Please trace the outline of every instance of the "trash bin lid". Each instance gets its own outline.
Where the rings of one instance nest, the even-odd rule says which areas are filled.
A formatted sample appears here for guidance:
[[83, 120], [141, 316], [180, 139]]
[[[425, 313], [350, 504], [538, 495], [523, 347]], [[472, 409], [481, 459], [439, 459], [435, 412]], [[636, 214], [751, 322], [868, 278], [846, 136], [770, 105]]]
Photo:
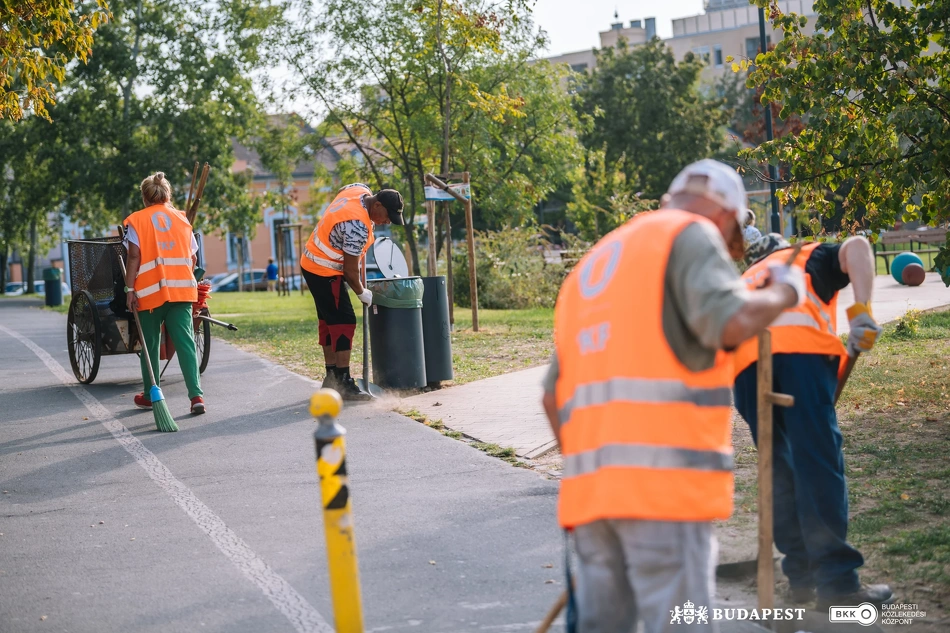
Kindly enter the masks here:
[[390, 279], [406, 277], [409, 275], [409, 269], [405, 258], [400, 248], [389, 237], [382, 237], [375, 241], [372, 248], [373, 256], [379, 271], [385, 278]]

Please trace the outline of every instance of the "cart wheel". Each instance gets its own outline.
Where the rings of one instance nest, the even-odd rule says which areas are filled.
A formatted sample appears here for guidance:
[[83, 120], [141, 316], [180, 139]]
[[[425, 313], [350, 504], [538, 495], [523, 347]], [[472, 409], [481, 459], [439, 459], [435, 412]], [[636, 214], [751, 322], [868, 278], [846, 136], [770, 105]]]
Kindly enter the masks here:
[[[203, 374], [208, 364], [210, 356], [211, 340], [210, 324], [207, 320], [196, 320], [195, 335], [195, 340], [197, 356], [199, 361], [199, 373]], [[208, 309], [204, 309], [199, 313], [205, 316], [210, 316]]]
[[75, 376], [80, 383], [87, 384], [92, 383], [98, 372], [101, 356], [101, 327], [98, 312], [92, 297], [88, 291], [82, 291], [73, 295], [69, 309], [67, 321], [67, 337], [68, 351], [71, 367]]

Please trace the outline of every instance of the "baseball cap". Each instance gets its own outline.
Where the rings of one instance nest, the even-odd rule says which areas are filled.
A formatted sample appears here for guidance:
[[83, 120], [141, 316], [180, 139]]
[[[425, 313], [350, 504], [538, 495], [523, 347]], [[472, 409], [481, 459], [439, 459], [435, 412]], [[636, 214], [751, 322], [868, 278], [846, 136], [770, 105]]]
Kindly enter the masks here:
[[751, 264], [769, 255], [778, 250], [790, 247], [790, 243], [777, 233], [769, 233], [754, 241], [747, 247], [746, 251], [745, 260], [747, 264]]
[[747, 204], [747, 196], [743, 181], [735, 169], [723, 163], [710, 159], [704, 159], [687, 166], [676, 176], [669, 187], [668, 194], [673, 195], [685, 193], [700, 196], [712, 201], [726, 209], [732, 210], [740, 227], [744, 227], [750, 211]]
[[376, 198], [386, 209], [391, 223], [397, 225], [404, 225], [404, 220], [402, 212], [404, 205], [403, 199], [400, 193], [393, 189], [382, 189], [376, 193]]

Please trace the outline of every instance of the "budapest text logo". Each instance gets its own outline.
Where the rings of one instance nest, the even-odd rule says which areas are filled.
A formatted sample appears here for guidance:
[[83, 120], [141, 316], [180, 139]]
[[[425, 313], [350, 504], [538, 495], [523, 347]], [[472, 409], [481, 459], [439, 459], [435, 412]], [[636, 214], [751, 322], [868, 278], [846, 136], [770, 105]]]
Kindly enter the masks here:
[[670, 624], [709, 624], [710, 616], [713, 621], [734, 620], [780, 621], [785, 620], [802, 620], [805, 610], [801, 608], [773, 609], [719, 608], [713, 608], [711, 615], [707, 606], [697, 606], [689, 600], [681, 607], [675, 607], [670, 611], [671, 617]]

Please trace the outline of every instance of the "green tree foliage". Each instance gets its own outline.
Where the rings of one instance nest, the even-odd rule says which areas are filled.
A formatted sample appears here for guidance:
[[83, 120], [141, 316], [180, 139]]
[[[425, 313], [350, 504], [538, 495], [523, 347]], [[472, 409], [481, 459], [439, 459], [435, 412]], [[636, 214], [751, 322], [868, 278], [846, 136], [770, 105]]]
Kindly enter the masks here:
[[271, 116], [258, 137], [251, 142], [251, 146], [258, 152], [263, 166], [271, 174], [277, 185], [276, 190], [270, 190], [264, 195], [269, 206], [280, 210], [285, 217], [289, 217], [289, 209], [296, 204], [293, 189], [294, 168], [307, 157], [313, 143], [317, 141], [304, 121], [296, 114], [280, 116]]
[[[518, 221], [569, 173], [580, 152], [571, 131], [575, 118], [566, 92], [559, 89], [560, 74], [543, 65], [530, 65], [544, 41], [527, 20], [527, 8], [521, 3], [492, 4], [481, 0], [371, 0], [355, 3], [348, 0], [329, 0], [320, 13], [310, 16], [289, 42], [286, 59], [298, 72], [308, 93], [315, 97], [328, 112], [327, 125], [345, 135], [358, 150], [366, 182], [400, 189], [406, 200], [406, 233], [415, 272], [420, 268], [412, 220], [423, 207], [423, 174], [441, 171], [447, 81], [446, 72], [450, 73], [451, 101], [449, 171], [471, 171], [477, 213], [495, 222]], [[330, 44], [326, 59], [313, 59], [313, 53]]]
[[705, 63], [690, 53], [678, 64], [671, 50], [656, 38], [646, 44], [629, 48], [624, 40], [616, 47], [598, 51], [596, 68], [578, 83], [579, 113], [592, 119], [592, 127], [580, 135], [586, 148], [604, 148], [605, 163], [622, 168], [628, 189], [648, 199], [659, 199], [677, 173], [687, 164], [714, 154], [722, 144], [722, 127], [728, 119], [720, 100], [706, 99], [699, 90], [699, 78]]
[[[5, 275], [7, 258], [15, 248], [24, 256], [24, 275], [28, 282], [27, 292], [33, 292], [34, 266], [38, 250], [50, 244], [59, 229], [54, 213], [63, 195], [63, 187], [52, 177], [58, 157], [54, 149], [46, 144], [43, 134], [50, 125], [33, 117], [34, 121], [14, 124], [9, 120], [0, 122], [0, 269]], [[6, 280], [0, 274], [0, 281]]]
[[573, 198], [567, 205], [567, 216], [574, 224], [580, 236], [587, 241], [596, 241], [628, 220], [641, 211], [659, 208], [659, 201], [640, 198], [632, 188], [626, 174], [625, 157], [622, 153], [616, 163], [610, 163], [606, 158], [606, 149], [588, 150], [582, 175], [576, 181], [572, 190]]
[[784, 200], [800, 200], [805, 208], [814, 210], [811, 229], [820, 232], [822, 219], [837, 215], [842, 219], [833, 229], [888, 228], [897, 220], [919, 220], [926, 224], [950, 220], [950, 77], [950, 53], [943, 48], [950, 20], [950, 4], [942, 0], [922, 0], [901, 6], [886, 0], [817, 0], [813, 6], [818, 16], [815, 35], [804, 34], [805, 18], [794, 13], [784, 14], [774, 5], [768, 7], [770, 19], [785, 35], [772, 51], [758, 56], [748, 82], [763, 88], [763, 100], [782, 103], [781, 117], [802, 116], [807, 126], [800, 134], [780, 137], [747, 153], [753, 161], [777, 161], [790, 166], [790, 174], [781, 193]]
[[51, 176], [66, 185], [66, 212], [95, 227], [112, 225], [141, 205], [138, 183], [152, 171], [165, 171], [174, 187], [175, 201], [182, 206], [190, 183], [194, 161], [209, 162], [212, 167], [197, 223], [210, 227], [221, 225], [219, 215], [230, 211], [222, 202], [234, 183], [230, 171], [233, 161], [232, 139], [246, 139], [262, 123], [261, 108], [250, 76], [264, 61], [259, 50], [282, 9], [263, 0], [219, 0], [198, 4], [181, 0], [112, 0], [113, 20], [99, 29], [89, 64], [76, 67], [58, 104], [50, 111], [56, 123], [46, 132], [46, 142], [56, 148], [59, 158]]
[[87, 63], [92, 52], [93, 34], [98, 27], [110, 18], [109, 7], [105, 0], [90, 2], [71, 0], [0, 0], [0, 119], [20, 120], [29, 111], [48, 120], [47, 105], [55, 103], [56, 86], [64, 81], [68, 64], [73, 58]]

